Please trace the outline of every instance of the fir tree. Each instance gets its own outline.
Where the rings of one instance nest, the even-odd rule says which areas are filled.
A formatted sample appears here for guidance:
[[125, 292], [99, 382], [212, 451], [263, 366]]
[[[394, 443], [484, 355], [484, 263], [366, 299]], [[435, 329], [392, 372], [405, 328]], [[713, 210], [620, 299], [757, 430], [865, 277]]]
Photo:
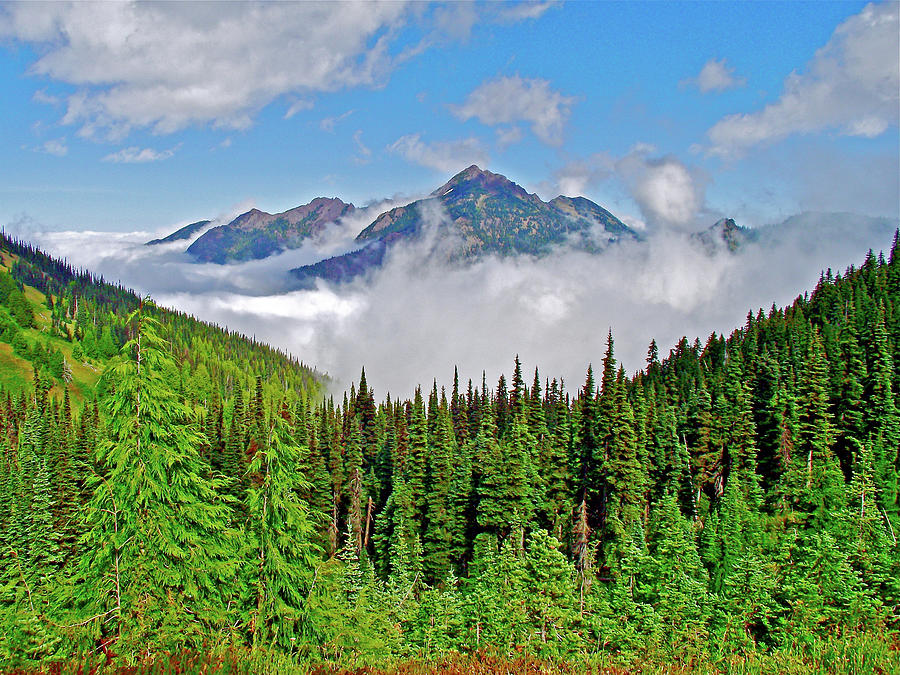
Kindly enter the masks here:
[[[217, 494], [222, 484], [206, 478], [208, 471], [197, 452], [203, 440], [193, 425], [192, 412], [177, 396], [161, 373], [173, 363], [168, 344], [159, 334], [160, 325], [139, 308], [127, 318], [134, 335], [122, 348], [121, 357], [106, 374], [116, 391], [104, 399], [106, 425], [96, 458], [101, 470], [91, 481], [94, 493], [87, 507], [75, 599], [85, 623], [120, 641], [120, 649], [145, 642], [150, 634], [156, 644], [184, 645], [200, 639], [200, 633], [185, 632], [185, 626], [215, 625], [224, 620], [223, 581], [229, 577], [233, 550], [227, 525], [230, 509]], [[184, 621], [185, 607], [190, 608], [194, 621]]]
[[248, 611], [247, 623], [253, 645], [277, 643], [289, 652], [300, 646], [295, 641], [309, 634], [305, 600], [312, 581], [317, 550], [313, 542], [314, 529], [308, 518], [307, 505], [298, 499], [298, 493], [309, 486], [296, 469], [302, 450], [290, 441], [287, 423], [281, 416], [275, 416], [263, 449], [255, 458], [249, 470], [262, 476], [262, 482], [248, 491], [247, 500], [248, 521], [246, 529], [248, 558], [244, 569], [249, 574], [245, 582], [254, 591]]

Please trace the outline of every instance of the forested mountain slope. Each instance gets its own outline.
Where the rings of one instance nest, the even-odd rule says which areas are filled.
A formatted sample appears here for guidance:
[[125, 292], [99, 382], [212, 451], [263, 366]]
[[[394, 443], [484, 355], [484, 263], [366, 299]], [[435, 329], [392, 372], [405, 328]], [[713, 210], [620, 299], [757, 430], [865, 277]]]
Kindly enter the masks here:
[[[419, 389], [408, 400], [378, 399], [364, 375], [340, 401], [298, 394], [251, 348], [244, 369], [253, 382], [211, 374], [213, 395], [200, 399], [178, 380], [189, 341], [205, 331], [220, 337], [209, 349], [227, 351], [231, 336], [167, 312], [139, 310], [120, 320], [126, 341], [105, 374], [97, 400], [75, 405], [40, 383], [0, 405], [3, 460], [0, 464], [0, 623], [0, 654], [9, 667], [76, 658], [96, 650], [130, 663], [221, 644], [280, 663], [332, 660], [351, 664], [474, 653], [525, 654], [577, 663], [633, 662], [747, 664], [806, 658], [814, 668], [840, 643], [849, 672], [897, 664], [890, 643], [900, 620], [900, 505], [898, 495], [900, 300], [900, 246], [896, 237], [888, 258], [871, 253], [859, 268], [823, 275], [816, 289], [787, 307], [749, 312], [745, 326], [702, 342], [683, 339], [663, 358], [651, 343], [645, 369], [629, 377], [616, 361], [613, 337], [582, 385], [570, 392], [556, 379], [525, 375], [517, 357], [510, 378]], [[94, 284], [92, 301], [133, 311], [137, 299], [109, 285]], [[52, 296], [69, 281], [42, 276]], [[32, 251], [46, 275], [58, 264]]]
[[[125, 316], [139, 306], [141, 298], [119, 285], [110, 284], [84, 270], [77, 270], [25, 243], [0, 235], [0, 323], [0, 379], [9, 393], [22, 393], [38, 377], [57, 394], [65, 387], [79, 400], [95, 396], [100, 373], [129, 337]], [[236, 386], [251, 386], [257, 373], [277, 384], [279, 389], [315, 391], [324, 377], [295, 359], [267, 345], [220, 327], [204, 323], [182, 313], [162, 308], [150, 307], [149, 311], [167, 328], [173, 351], [178, 356], [179, 370], [175, 380], [183, 392], [197, 402], [232, 392]]]

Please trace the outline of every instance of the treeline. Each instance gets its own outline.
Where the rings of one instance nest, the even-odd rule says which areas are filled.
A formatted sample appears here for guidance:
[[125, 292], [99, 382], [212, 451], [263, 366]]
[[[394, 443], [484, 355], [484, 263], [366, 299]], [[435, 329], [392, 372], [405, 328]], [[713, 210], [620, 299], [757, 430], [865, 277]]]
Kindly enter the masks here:
[[[592, 367], [575, 392], [535, 371], [527, 381], [517, 358], [510, 378], [417, 390], [411, 399], [378, 401], [364, 374], [341, 400], [324, 399], [273, 368], [247, 343], [244, 379], [228, 377], [193, 352], [192, 342], [214, 351], [228, 338], [202, 339], [211, 329], [134, 302], [130, 316], [98, 321], [120, 348], [98, 387], [99, 397], [75, 410], [70, 399], [51, 396], [39, 379], [33, 390], [6, 396], [0, 408], [0, 544], [3, 549], [0, 653], [10, 666], [80, 658], [99, 650], [132, 661], [213, 644], [277, 652], [286, 658], [382, 660], [484, 650], [583, 660], [610, 654], [687, 662], [797, 649], [835, 636], [896, 631], [900, 617], [900, 549], [898, 363], [900, 356], [900, 246], [896, 237], [888, 260], [870, 253], [861, 267], [823, 275], [816, 289], [785, 308], [749, 314], [742, 329], [701, 342], [684, 339], [663, 359], [651, 342], [645, 369], [629, 378], [617, 362], [611, 333], [596, 379]], [[67, 307], [65, 292], [49, 274], [43, 280], [55, 306]], [[73, 327], [68, 309], [60, 325]]]

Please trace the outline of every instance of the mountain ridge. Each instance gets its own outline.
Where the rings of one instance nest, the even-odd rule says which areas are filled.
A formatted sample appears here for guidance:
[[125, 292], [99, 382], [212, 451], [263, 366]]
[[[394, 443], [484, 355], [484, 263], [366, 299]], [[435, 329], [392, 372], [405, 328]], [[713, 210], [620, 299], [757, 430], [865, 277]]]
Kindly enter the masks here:
[[354, 213], [357, 207], [338, 198], [317, 197], [308, 203], [274, 214], [255, 208], [239, 215], [227, 224], [211, 228], [190, 245], [186, 252], [199, 262], [211, 262], [220, 264], [265, 258], [291, 248], [298, 248], [305, 240], [322, 232], [327, 226], [340, 218]]
[[512, 256], [517, 255], [544, 256], [555, 246], [568, 243], [590, 251], [597, 251], [622, 238], [639, 238], [637, 234], [608, 211], [586, 198], [559, 196], [547, 202], [504, 176], [472, 165], [452, 177], [426, 197], [384, 212], [358, 234], [355, 241], [364, 246], [347, 254], [290, 270], [300, 282], [307, 285], [317, 278], [338, 282], [348, 281], [381, 265], [387, 250], [399, 242], [417, 240], [432, 226], [441, 239], [452, 238], [454, 243], [448, 257], [456, 261], [474, 260], [484, 255]]
[[164, 237], [151, 240], [145, 243], [150, 246], [190, 239], [199, 230], [212, 222], [209, 220], [201, 220], [187, 225]]

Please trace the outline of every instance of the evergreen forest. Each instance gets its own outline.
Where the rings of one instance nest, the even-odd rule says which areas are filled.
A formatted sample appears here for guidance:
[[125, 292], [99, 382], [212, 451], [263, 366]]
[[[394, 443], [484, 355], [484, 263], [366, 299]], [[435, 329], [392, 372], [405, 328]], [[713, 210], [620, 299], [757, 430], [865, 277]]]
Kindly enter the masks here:
[[870, 252], [857, 268], [823, 273], [816, 287], [785, 307], [753, 310], [733, 332], [648, 348], [645, 368], [629, 375], [617, 361], [614, 335], [597, 336], [601, 349], [580, 383], [565, 383], [510, 355], [510, 371], [496, 382], [430, 378], [406, 398], [382, 397], [364, 373], [342, 396], [332, 396], [327, 377], [283, 351], [169, 309], [3, 235], [0, 250], [0, 672], [519, 672], [843, 672], [900, 673], [900, 369], [900, 238], [886, 255]]

